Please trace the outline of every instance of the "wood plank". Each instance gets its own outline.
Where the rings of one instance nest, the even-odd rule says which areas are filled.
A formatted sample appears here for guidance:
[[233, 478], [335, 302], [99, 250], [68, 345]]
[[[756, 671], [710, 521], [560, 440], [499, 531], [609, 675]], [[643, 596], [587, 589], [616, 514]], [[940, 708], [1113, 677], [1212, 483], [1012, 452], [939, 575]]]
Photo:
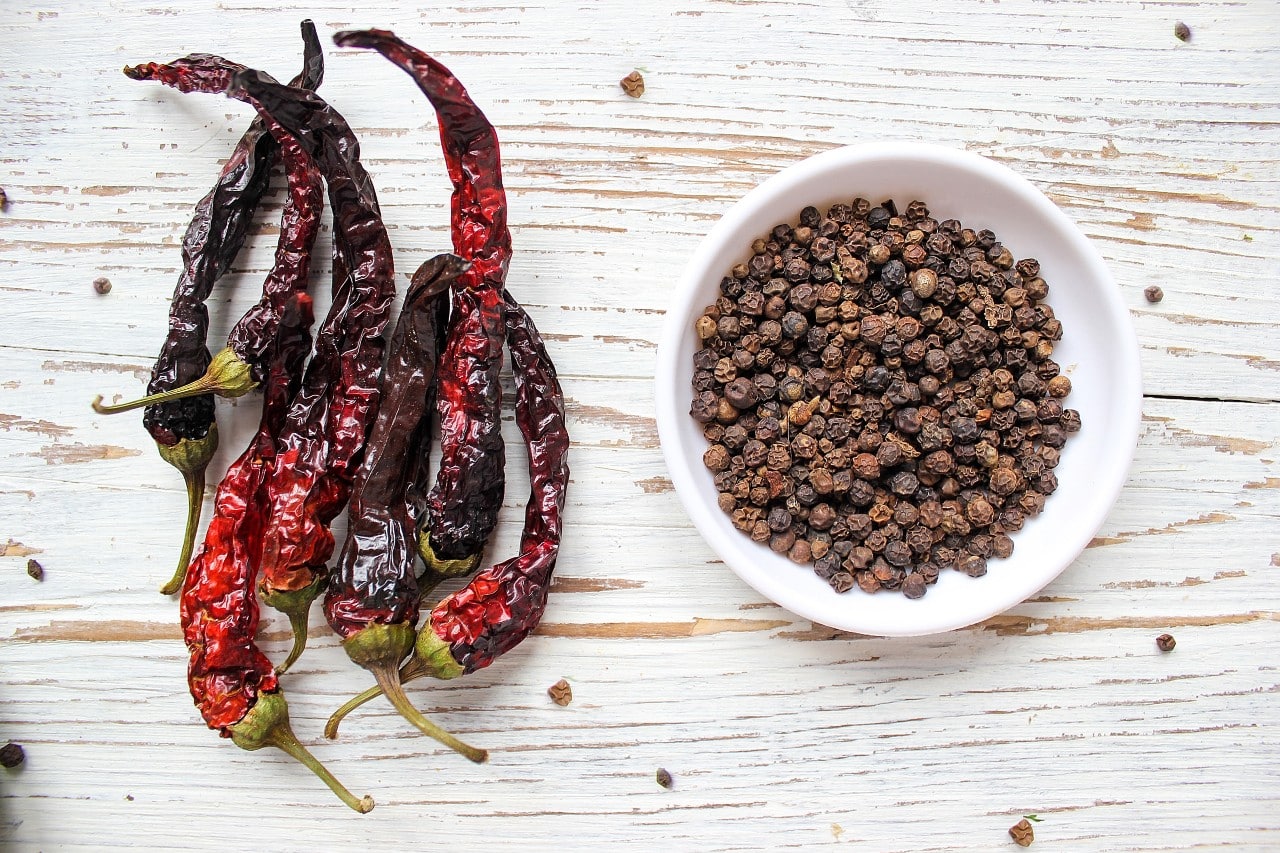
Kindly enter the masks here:
[[[574, 470], [559, 577], [540, 630], [490, 669], [456, 681], [414, 685], [410, 694], [435, 720], [493, 753], [489, 765], [473, 766], [417, 735], [380, 703], [354, 715], [334, 744], [319, 737], [326, 714], [366, 682], [313, 613], [311, 647], [285, 682], [298, 735], [378, 810], [359, 821], [285, 756], [239, 751], [202, 727], [186, 691], [174, 603], [154, 591], [170, 572], [183, 505], [178, 476], [158, 458], [135, 416], [94, 417], [88, 400], [140, 391], [161, 338], [183, 228], [250, 116], [241, 104], [126, 81], [120, 65], [207, 49], [290, 77], [298, 66], [297, 13], [246, 0], [163, 7], [44, 0], [7, 13], [6, 61], [0, 63], [0, 183], [10, 200], [0, 220], [0, 733], [27, 746], [26, 766], [0, 773], [0, 845], [12, 850], [219, 849], [248, 832], [269, 850], [415, 848], [558, 850], [567, 844], [727, 852], [843, 844], [870, 851], [994, 850], [1022, 814], [1037, 814], [1036, 843], [1076, 850], [1274, 849], [1280, 842], [1280, 716], [1276, 715], [1280, 493], [1280, 176], [1279, 2], [940, 1], [925, 8], [882, 0], [490, 1], [430, 7], [317, 0], [308, 8], [323, 32], [370, 24], [393, 28], [453, 67], [500, 128], [516, 249], [510, 284], [544, 330], [565, 384]], [[1082, 227], [1112, 269], [1143, 348], [1144, 422], [1129, 483], [1091, 546], [1041, 594], [980, 625], [936, 637], [884, 640], [831, 631], [768, 603], [720, 564], [682, 512], [656, 441], [653, 374], [666, 311], [686, 258], [735, 199], [781, 168], [836, 145], [879, 139], [929, 140], [984, 154], [1024, 174]], [[447, 246], [448, 190], [427, 105], [398, 71], [360, 52], [331, 50], [323, 92], [352, 120], [379, 192], [401, 274]], [[255, 220], [251, 241], [211, 301], [216, 342], [252, 302], [271, 260], [282, 199], [278, 186]], [[528, 479], [512, 422], [509, 485], [492, 556], [515, 548]], [[211, 471], [220, 474], [252, 430], [256, 399], [219, 407], [224, 440]], [[266, 617], [261, 642], [278, 659], [288, 644], [283, 620]], [[616, 81], [637, 66], [645, 69], [645, 97], [626, 98]], [[561, 709], [544, 692], [561, 676], [573, 682], [574, 702]], [[1153, 641], [1167, 630], [1179, 645], [1163, 655]], [[43, 584], [26, 576], [29, 558], [46, 566]], [[1178, 18], [1193, 30], [1187, 44], [1172, 36]], [[115, 285], [106, 297], [90, 286], [102, 274]], [[324, 261], [312, 272], [319, 292], [330, 274]], [[1166, 292], [1158, 305], [1142, 297], [1152, 283]], [[659, 766], [672, 772], [672, 790], [656, 785]]]

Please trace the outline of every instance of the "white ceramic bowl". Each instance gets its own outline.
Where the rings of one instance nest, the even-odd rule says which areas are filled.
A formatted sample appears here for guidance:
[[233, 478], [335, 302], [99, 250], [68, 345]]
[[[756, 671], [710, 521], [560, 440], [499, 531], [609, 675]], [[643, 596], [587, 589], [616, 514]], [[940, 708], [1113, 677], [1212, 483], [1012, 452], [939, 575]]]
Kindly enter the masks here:
[[[1098, 253], [1066, 215], [1024, 178], [985, 157], [936, 145], [896, 142], [853, 146], [816, 155], [774, 175], [744, 197], [713, 227], [688, 264], [668, 314], [657, 366], [657, 420], [662, 447], [677, 494], [700, 533], [729, 568], [761, 594], [804, 618], [836, 628], [879, 636], [924, 635], [968, 626], [1010, 608], [1049, 584], [1078, 556], [1100, 526], [1126, 479], [1139, 429], [1141, 393], [1137, 341], [1117, 288]], [[1017, 258], [1038, 257], [1050, 291], [1048, 299], [1065, 329], [1054, 355], [1074, 384], [1066, 405], [1081, 412], [1084, 427], [1065, 446], [1057, 472], [1060, 484], [1041, 515], [1014, 535], [1015, 549], [1010, 559], [991, 559], [986, 576], [975, 579], [947, 569], [922, 599], [912, 601], [895, 592], [837, 594], [806, 565], [796, 565], [736, 530], [717, 506], [717, 492], [701, 458], [708, 445], [690, 414], [692, 361], [697, 341], [692, 326], [704, 307], [717, 298], [719, 283], [733, 264], [750, 258], [750, 243], [782, 222], [795, 224], [804, 205], [826, 207], [861, 196], [875, 203], [892, 198], [902, 210], [913, 198], [925, 201], [935, 219], [957, 218], [969, 229], [990, 228]]]

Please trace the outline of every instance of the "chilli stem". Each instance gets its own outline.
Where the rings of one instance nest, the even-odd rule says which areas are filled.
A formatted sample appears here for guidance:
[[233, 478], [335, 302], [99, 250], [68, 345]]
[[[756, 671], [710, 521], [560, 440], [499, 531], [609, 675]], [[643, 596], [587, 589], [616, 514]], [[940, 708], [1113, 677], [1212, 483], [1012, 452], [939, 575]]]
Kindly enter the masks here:
[[321, 763], [298, 741], [287, 722], [273, 727], [265, 739], [266, 744], [276, 747], [308, 768], [322, 781], [349, 807], [362, 814], [370, 812], [375, 806], [373, 799], [367, 795], [358, 799]]
[[291, 650], [283, 662], [275, 668], [278, 675], [283, 674], [295, 663], [306, 648], [308, 631], [309, 615], [309, 609], [293, 609], [285, 611], [290, 623], [293, 636]]
[[[352, 712], [377, 697], [383, 694], [382, 686], [374, 685], [346, 702], [330, 716], [324, 729], [324, 736], [329, 739], [336, 739], [339, 727], [343, 720]], [[399, 681], [402, 686], [413, 680], [428, 674], [427, 669], [420, 662], [417, 657], [413, 657], [399, 670]]]
[[365, 665], [373, 675], [382, 691], [398, 712], [421, 732], [447, 746], [475, 763], [485, 763], [489, 757], [487, 751], [468, 745], [430, 721], [410, 702], [403, 690], [399, 673], [395, 663], [387, 663]]
[[210, 393], [220, 396], [233, 398], [242, 396], [257, 387], [257, 383], [253, 378], [250, 366], [228, 346], [215, 355], [203, 375], [190, 383], [173, 389], [148, 395], [130, 402], [118, 404], [103, 404], [101, 395], [97, 396], [92, 403], [94, 410], [101, 414], [113, 414]]
[[184, 473], [188, 500], [188, 510], [183, 542], [178, 563], [173, 577], [159, 589], [163, 595], [172, 595], [181, 589], [192, 556], [203, 505], [203, 494], [206, 480], [204, 467]]
[[202, 377], [188, 384], [174, 389], [145, 396], [129, 402], [117, 404], [104, 404], [102, 395], [96, 396], [92, 403], [93, 410], [100, 414], [114, 414], [209, 393], [218, 393], [220, 387], [215, 380], [206, 377]]

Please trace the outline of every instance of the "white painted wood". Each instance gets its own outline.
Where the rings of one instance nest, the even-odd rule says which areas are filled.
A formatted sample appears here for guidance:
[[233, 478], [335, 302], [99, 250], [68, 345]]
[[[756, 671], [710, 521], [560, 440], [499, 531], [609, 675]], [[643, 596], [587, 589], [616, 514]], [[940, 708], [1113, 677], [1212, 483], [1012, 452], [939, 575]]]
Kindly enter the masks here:
[[[178, 482], [133, 418], [94, 418], [87, 405], [94, 393], [136, 394], [158, 346], [187, 217], [249, 118], [242, 105], [126, 81], [120, 65], [208, 49], [289, 77], [297, 66], [297, 13], [244, 2], [198, 3], [190, 10], [50, 0], [7, 11], [0, 79], [0, 183], [11, 202], [0, 216], [0, 733], [27, 746], [26, 767], [0, 773], [0, 844], [14, 850], [186, 849], [754, 849], [993, 850], [1010, 844], [1005, 830], [1024, 814], [1038, 814], [1037, 848], [1109, 851], [1280, 847], [1280, 690], [1274, 652], [1280, 636], [1280, 333], [1280, 185], [1280, 2], [1242, 2], [788, 2], [729, 0], [411, 4], [314, 2], [308, 11], [322, 28], [387, 25], [450, 64], [501, 129], [516, 251], [510, 283], [546, 332], [569, 396], [574, 476], [560, 577], [541, 630], [489, 671], [410, 690], [437, 721], [493, 752], [490, 765], [472, 766], [417, 735], [381, 705], [353, 717], [336, 744], [318, 737], [328, 711], [365, 682], [315, 617], [311, 649], [285, 681], [298, 734], [356, 791], [376, 797], [375, 812], [358, 818], [282, 755], [242, 753], [203, 728], [186, 692], [174, 603], [153, 592], [170, 571], [183, 504]], [[1131, 480], [1092, 547], [1040, 596], [975, 628], [926, 639], [886, 640], [840, 635], [767, 604], [718, 563], [679, 509], [657, 447], [651, 378], [664, 309], [684, 260], [716, 218], [747, 189], [796, 159], [839, 144], [882, 138], [934, 140], [991, 155], [1035, 181], [1096, 241], [1122, 288], [1144, 349], [1145, 423]], [[324, 92], [359, 129], [403, 272], [447, 245], [447, 187], [427, 106], [401, 74], [375, 58], [331, 49]], [[278, 192], [213, 304], [215, 341], [254, 298], [274, 244]], [[516, 450], [495, 553], [515, 544], [526, 482]], [[219, 472], [250, 433], [252, 404], [222, 407]], [[616, 81], [637, 65], [646, 71], [645, 97], [626, 98]], [[573, 683], [574, 703], [557, 708], [544, 691], [562, 675]], [[263, 636], [269, 654], [284, 653], [284, 624], [270, 620]], [[46, 566], [42, 585], [24, 574], [30, 555]], [[1162, 656], [1153, 637], [1169, 630], [1179, 642]], [[103, 298], [89, 284], [102, 274], [116, 286]], [[653, 781], [658, 766], [676, 778], [669, 792]], [[1186, 45], [1172, 36], [1178, 18], [1194, 32]], [[1166, 291], [1158, 306], [1141, 297], [1151, 283]]]

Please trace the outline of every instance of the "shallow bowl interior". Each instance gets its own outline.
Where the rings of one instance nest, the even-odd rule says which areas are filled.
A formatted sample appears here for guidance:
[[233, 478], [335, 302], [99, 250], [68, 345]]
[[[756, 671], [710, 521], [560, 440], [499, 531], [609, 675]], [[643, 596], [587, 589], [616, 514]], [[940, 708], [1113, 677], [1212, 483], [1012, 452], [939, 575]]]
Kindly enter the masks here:
[[[656, 382], [658, 426], [664, 455], [679, 498], [702, 536], [730, 569], [761, 594], [804, 618], [835, 628], [882, 636], [907, 636], [941, 632], [976, 623], [1023, 601], [1057, 577], [1087, 545], [1113, 504], [1126, 477], [1138, 434], [1141, 393], [1137, 342], [1120, 294], [1098, 253], [1068, 217], [1030, 183], [1007, 168], [981, 156], [945, 147], [913, 143], [879, 143], [833, 150], [808, 159], [773, 176], [742, 199], [714, 227], [692, 257], [677, 288], [659, 350]], [[1049, 300], [1065, 329], [1054, 355], [1074, 384], [1065, 404], [1082, 412], [1083, 428], [1065, 447], [1057, 470], [1059, 485], [1042, 514], [1014, 535], [1015, 549], [1010, 559], [990, 561], [988, 574], [975, 580], [948, 569], [922, 599], [913, 601], [895, 592], [837, 594], [807, 566], [798, 566], [736, 530], [718, 508], [713, 480], [701, 461], [708, 444], [690, 415], [694, 322], [718, 294], [719, 282], [733, 264], [750, 257], [750, 243], [783, 221], [794, 225], [803, 206], [826, 207], [861, 196], [877, 203], [892, 198], [902, 210], [913, 198], [925, 201], [935, 219], [957, 218], [970, 229], [990, 228], [1017, 258], [1036, 257], [1050, 288]]]

